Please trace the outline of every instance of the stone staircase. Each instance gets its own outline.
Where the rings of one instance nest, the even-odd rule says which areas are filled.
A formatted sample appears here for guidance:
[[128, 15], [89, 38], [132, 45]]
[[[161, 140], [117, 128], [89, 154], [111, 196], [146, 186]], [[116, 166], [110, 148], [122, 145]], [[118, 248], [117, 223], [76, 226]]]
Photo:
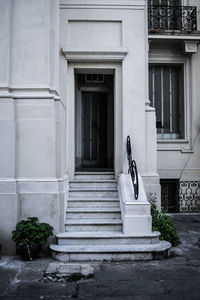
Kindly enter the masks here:
[[88, 261], [92, 260], [96, 261], [101, 260], [117, 261], [132, 260], [147, 260], [152, 259], [155, 253], [165, 251], [166, 249], [166, 242], [159, 242], [159, 232], [154, 232], [150, 235], [146, 236], [125, 236], [123, 233], [120, 205], [118, 196], [117, 183], [113, 173], [91, 173], [76, 173], [74, 180], [70, 182], [69, 196], [66, 215], [65, 228], [65, 232], [56, 235], [57, 240], [57, 244], [51, 244], [50, 247], [54, 258], [60, 261]]

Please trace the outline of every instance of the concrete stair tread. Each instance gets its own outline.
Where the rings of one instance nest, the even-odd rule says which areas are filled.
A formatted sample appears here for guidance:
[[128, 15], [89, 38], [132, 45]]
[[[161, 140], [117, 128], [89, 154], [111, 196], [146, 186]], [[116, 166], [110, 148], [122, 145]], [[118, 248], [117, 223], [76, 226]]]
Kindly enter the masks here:
[[78, 175], [113, 175], [116, 173], [112, 172], [93, 172], [87, 171], [89, 172], [82, 171], [84, 172], [79, 171], [81, 172], [76, 172], [73, 174]]
[[79, 182], [84, 183], [117, 183], [117, 180], [111, 179], [93, 179], [95, 180], [89, 179], [73, 179], [75, 180], [71, 180], [70, 183], [81, 183]]
[[109, 202], [110, 201], [118, 201], [119, 203], [119, 198], [117, 197], [111, 197], [109, 198], [105, 197], [101, 196], [103, 197], [94, 197], [96, 198], [92, 197], [70, 197], [69, 196], [68, 201], [97, 201], [95, 202], [100, 201], [105, 201], [103, 202], [107, 201]]
[[88, 231], [81, 232], [83, 231], [78, 232], [78, 231], [76, 232], [65, 232], [56, 234], [56, 237], [60, 239], [71, 238], [127, 238], [131, 237], [138, 238], [155, 238], [160, 236], [160, 233], [155, 231], [149, 234], [140, 234], [132, 236], [130, 235], [124, 235], [122, 231], [98, 231], [94, 232], [90, 231], [86, 232]]
[[94, 225], [98, 225], [98, 224], [102, 225], [117, 224], [122, 224], [122, 223], [121, 219], [110, 219], [106, 218], [102, 219], [104, 218], [98, 219], [82, 219], [78, 218], [80, 219], [66, 219], [65, 224], [67, 225], [71, 224], [69, 225], [87, 225], [89, 224]]
[[79, 191], [77, 192], [86, 191], [95, 191], [93, 192], [98, 191], [107, 191], [105, 192], [109, 191], [107, 192], [111, 191], [115, 191], [114, 192], [118, 191], [117, 188], [109, 188], [101, 187], [103, 188], [98, 187], [98, 188], [93, 187], [89, 188], [90, 187], [82, 188], [83, 187], [71, 188], [70, 186], [69, 191]]
[[157, 252], [161, 252], [171, 248], [171, 244], [169, 242], [163, 241], [158, 242], [160, 243], [154, 244], [130, 245], [61, 245], [51, 244], [50, 247], [53, 251], [61, 253], [138, 253]]
[[73, 213], [86, 212], [84, 213], [90, 212], [88, 213], [93, 212], [103, 212], [107, 213], [112, 212], [121, 212], [120, 208], [117, 208], [113, 207], [115, 208], [110, 207], [112, 208], [107, 207], [109, 208], [100, 207], [96, 207], [86, 208], [78, 207], [76, 208], [69, 208], [67, 209], [67, 213]]

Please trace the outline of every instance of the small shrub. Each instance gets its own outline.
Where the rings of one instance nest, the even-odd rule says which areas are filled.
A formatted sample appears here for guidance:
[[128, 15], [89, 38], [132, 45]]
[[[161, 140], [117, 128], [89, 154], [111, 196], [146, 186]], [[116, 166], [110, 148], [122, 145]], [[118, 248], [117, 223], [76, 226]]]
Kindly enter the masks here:
[[32, 260], [31, 253], [30, 255], [31, 249], [31, 248], [35, 248], [35, 246], [39, 246], [39, 249], [41, 249], [41, 246], [45, 244], [47, 240], [48, 237], [53, 235], [53, 227], [51, 226], [47, 223], [39, 223], [37, 217], [30, 217], [26, 220], [23, 220], [19, 222], [16, 226], [16, 230], [12, 231], [12, 237], [13, 239], [16, 243], [17, 250], [24, 250], [24, 246], [26, 250], [27, 248], [29, 259]]
[[156, 196], [151, 193], [150, 192], [147, 196], [148, 200], [149, 201], [151, 205], [152, 225], [152, 230], [154, 231], [158, 231], [161, 233], [160, 240], [165, 240], [171, 243], [172, 246], [176, 246], [181, 243], [180, 242], [177, 231], [177, 229], [174, 223], [169, 217], [166, 213], [159, 211], [156, 205]]
[[42, 245], [46, 243], [47, 238], [52, 235], [53, 235], [52, 231], [53, 229], [54, 228], [47, 223], [39, 223], [37, 217], [30, 217], [26, 220], [23, 220], [19, 222], [16, 226], [16, 230], [12, 231], [13, 236], [13, 240], [15, 241], [17, 245], [20, 244], [32, 244], [30, 243], [38, 244]]

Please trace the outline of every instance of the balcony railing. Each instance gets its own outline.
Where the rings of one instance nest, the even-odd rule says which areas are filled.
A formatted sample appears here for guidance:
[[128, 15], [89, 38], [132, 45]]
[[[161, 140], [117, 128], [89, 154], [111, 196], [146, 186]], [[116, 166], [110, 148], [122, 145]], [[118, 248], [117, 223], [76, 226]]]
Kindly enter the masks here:
[[192, 6], [161, 6], [154, 5], [152, 6], [148, 6], [148, 23], [149, 31], [166, 31], [170, 30], [175, 31], [192, 32], [197, 30], [197, 11], [196, 7]]

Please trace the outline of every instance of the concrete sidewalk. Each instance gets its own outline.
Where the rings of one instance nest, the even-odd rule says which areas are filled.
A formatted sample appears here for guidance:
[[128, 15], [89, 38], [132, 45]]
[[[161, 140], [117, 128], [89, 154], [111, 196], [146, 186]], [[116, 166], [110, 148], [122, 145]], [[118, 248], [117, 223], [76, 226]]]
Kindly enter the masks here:
[[164, 299], [177, 300], [200, 300], [200, 215], [176, 215], [172, 217], [177, 226], [182, 243], [176, 250], [176, 256], [163, 260], [145, 262], [111, 263], [107, 262], [92, 264], [95, 269], [94, 278], [91, 279], [71, 282], [53, 282], [43, 279], [43, 275], [48, 266], [52, 261], [51, 258], [40, 258], [32, 262], [28, 262], [22, 261], [18, 258], [6, 257], [2, 257], [0, 261], [0, 300], [10, 300], [14, 299], [18, 300], [47, 299], [51, 300], [62, 299], [113, 300], [151, 300], [160, 300]]

